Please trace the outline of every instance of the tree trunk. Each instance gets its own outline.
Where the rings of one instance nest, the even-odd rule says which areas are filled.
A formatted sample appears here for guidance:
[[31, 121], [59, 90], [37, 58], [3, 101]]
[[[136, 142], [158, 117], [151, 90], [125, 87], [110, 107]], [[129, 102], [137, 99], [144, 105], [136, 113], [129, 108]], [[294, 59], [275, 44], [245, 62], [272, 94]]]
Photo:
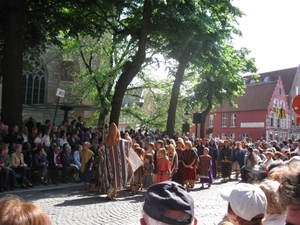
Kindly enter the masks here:
[[[6, 11], [5, 19], [4, 36], [3, 52], [2, 67], [3, 74], [2, 95], [2, 106], [1, 119], [4, 123], [10, 127], [17, 124], [21, 129], [22, 125], [22, 77], [23, 61], [24, 41], [23, 39], [25, 15], [25, 1], [15, 0], [7, 0], [8, 8]], [[11, 90], [17, 90], [12, 92]]]
[[176, 74], [175, 80], [173, 85], [172, 90], [169, 108], [168, 111], [168, 116], [167, 123], [166, 134], [172, 137], [174, 133], [175, 123], [175, 119], [177, 106], [179, 93], [180, 91], [180, 87], [183, 80], [185, 70], [188, 62], [187, 57], [183, 56], [179, 59], [179, 65]]
[[125, 63], [123, 71], [115, 86], [115, 90], [112, 101], [112, 106], [110, 118], [110, 124], [112, 123], [119, 124], [119, 120], [122, 103], [122, 101], [128, 86], [136, 75], [140, 70], [143, 63], [145, 59], [146, 53], [145, 54], [146, 49], [147, 37], [149, 27], [149, 23], [151, 12], [151, 0], [144, 0], [144, 6], [142, 23], [139, 40], [138, 49], [135, 55], [132, 60]]
[[205, 125], [207, 114], [206, 115], [203, 111], [201, 117], [200, 132], [200, 138], [203, 138], [201, 139], [205, 138], [205, 133], [206, 135], [205, 130]]

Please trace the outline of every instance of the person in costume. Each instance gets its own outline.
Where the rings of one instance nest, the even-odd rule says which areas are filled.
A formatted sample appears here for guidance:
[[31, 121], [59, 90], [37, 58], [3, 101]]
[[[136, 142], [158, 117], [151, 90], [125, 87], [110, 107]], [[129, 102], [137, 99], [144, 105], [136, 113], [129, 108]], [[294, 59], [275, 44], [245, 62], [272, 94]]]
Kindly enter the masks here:
[[87, 190], [87, 183], [90, 184], [93, 177], [93, 171], [94, 153], [89, 149], [90, 147], [90, 143], [88, 142], [84, 142], [83, 145], [83, 150], [81, 154], [82, 163], [81, 166], [81, 171], [83, 175], [84, 189], [85, 190]]
[[203, 189], [204, 187], [204, 183], [208, 183], [208, 188], [210, 187], [213, 181], [212, 164], [212, 157], [208, 154], [209, 152], [209, 148], [205, 147], [203, 150], [203, 155], [199, 157], [198, 171], [200, 179], [200, 183], [202, 184], [201, 188]]
[[194, 186], [194, 183], [196, 179], [196, 171], [197, 155], [196, 150], [192, 148], [192, 144], [190, 141], [186, 141], [185, 143], [186, 147], [184, 151], [183, 150], [182, 159], [183, 169], [182, 174], [182, 178], [186, 187], [186, 189], [195, 187]]
[[129, 162], [130, 162], [129, 156], [130, 144], [127, 140], [121, 138], [120, 132], [117, 127], [115, 123], [112, 123], [106, 139], [105, 142], [105, 149], [107, 161], [107, 166], [109, 186], [107, 197], [108, 200], [112, 200], [115, 197], [117, 197], [117, 190], [121, 190], [130, 179], [133, 175], [132, 167]]

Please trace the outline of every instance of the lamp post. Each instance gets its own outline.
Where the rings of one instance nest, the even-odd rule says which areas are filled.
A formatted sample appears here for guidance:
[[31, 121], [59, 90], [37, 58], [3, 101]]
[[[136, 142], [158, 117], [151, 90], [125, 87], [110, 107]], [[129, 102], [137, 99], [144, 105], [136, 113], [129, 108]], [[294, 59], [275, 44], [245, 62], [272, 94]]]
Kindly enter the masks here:
[[182, 135], [183, 135], [189, 132], [190, 128], [188, 122], [188, 120], [190, 116], [189, 111], [188, 113], [187, 109], [184, 115], [184, 118], [185, 122], [186, 123], [182, 124]]

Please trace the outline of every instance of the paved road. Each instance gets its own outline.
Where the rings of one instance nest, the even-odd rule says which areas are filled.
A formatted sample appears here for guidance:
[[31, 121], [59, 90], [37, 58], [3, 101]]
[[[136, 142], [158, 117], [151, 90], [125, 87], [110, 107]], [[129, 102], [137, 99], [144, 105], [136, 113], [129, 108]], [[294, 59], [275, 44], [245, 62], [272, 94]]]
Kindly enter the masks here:
[[[119, 192], [119, 198], [115, 201], [107, 201], [104, 195], [99, 195], [95, 190], [95, 193], [89, 193], [82, 190], [82, 184], [61, 184], [57, 186], [51, 185], [47, 187], [41, 186], [26, 190], [22, 189], [18, 189], [10, 193], [18, 195], [27, 201], [31, 201], [41, 206], [50, 217], [54, 225], [66, 225], [70, 224], [75, 225], [97, 225], [101, 224], [112, 225], [137, 225], [141, 214], [142, 205], [144, 198], [142, 192], [134, 196], [131, 193], [124, 191]], [[220, 180], [216, 180], [209, 189], [200, 189], [200, 184], [196, 184], [194, 189], [190, 193], [193, 197], [195, 201], [195, 213], [200, 225], [211, 225], [218, 224], [221, 220], [227, 209], [227, 202], [221, 199], [219, 193], [222, 188], [235, 185], [238, 182], [234, 181], [220, 184]], [[4, 195], [2, 193], [0, 197]]]

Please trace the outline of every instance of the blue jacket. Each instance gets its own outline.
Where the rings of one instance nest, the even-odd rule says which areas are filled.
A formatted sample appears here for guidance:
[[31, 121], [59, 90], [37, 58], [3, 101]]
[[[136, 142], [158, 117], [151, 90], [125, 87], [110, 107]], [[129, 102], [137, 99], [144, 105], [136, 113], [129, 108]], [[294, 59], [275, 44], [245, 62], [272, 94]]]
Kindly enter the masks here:
[[232, 152], [232, 163], [236, 161], [237, 161], [240, 167], [241, 169], [243, 165], [244, 165], [245, 157], [245, 151], [242, 149], [239, 150], [235, 149]]

